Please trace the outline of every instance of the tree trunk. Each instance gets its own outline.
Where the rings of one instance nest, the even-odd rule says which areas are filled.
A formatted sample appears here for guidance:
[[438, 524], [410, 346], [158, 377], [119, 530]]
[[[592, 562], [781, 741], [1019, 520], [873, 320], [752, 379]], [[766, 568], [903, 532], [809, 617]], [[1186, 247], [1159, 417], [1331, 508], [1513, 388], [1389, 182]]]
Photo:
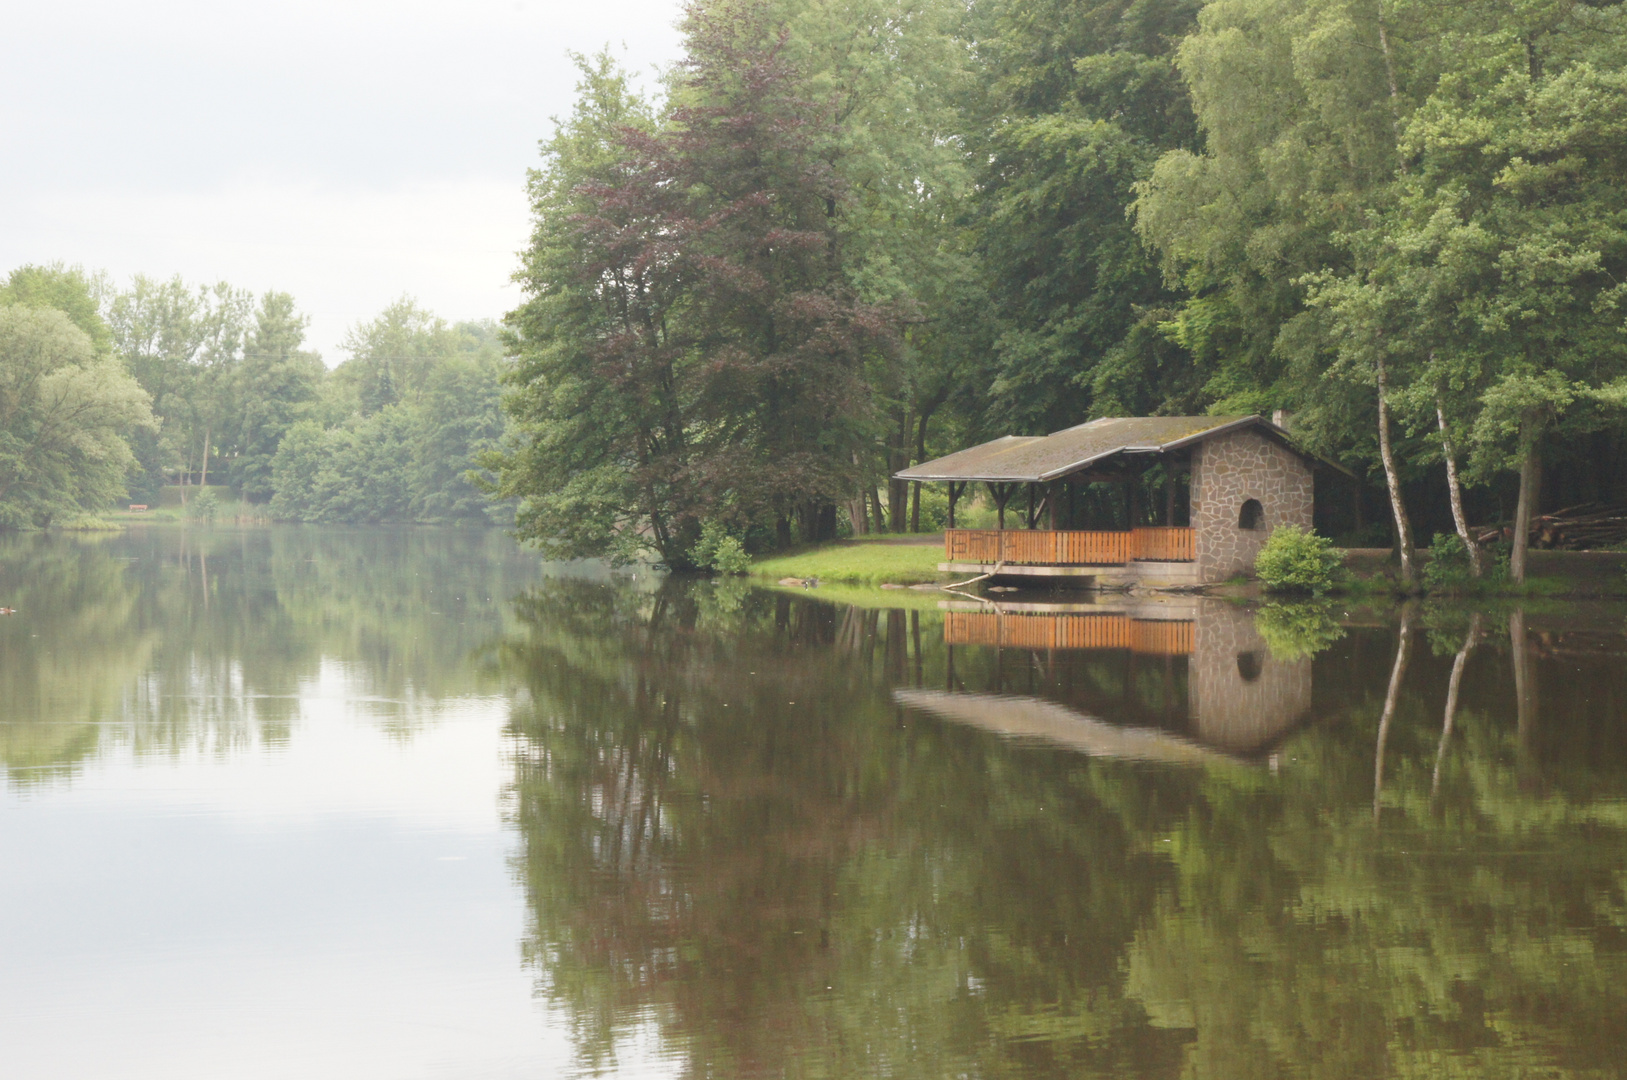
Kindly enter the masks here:
[[1380, 449], [1397, 536], [1402, 584], [1410, 590], [1416, 585], [1416, 557], [1410, 521], [1403, 501], [1399, 478], [1391, 445], [1389, 411], [1387, 396], [1387, 375], [1384, 363], [1381, 359], [1377, 365], [1378, 393], [1378, 416]]
[[1510, 576], [1513, 582], [1521, 585], [1526, 580], [1529, 542], [1532, 519], [1539, 511], [1541, 472], [1540, 455], [1535, 438], [1528, 440], [1521, 464], [1519, 493], [1515, 514], [1510, 567]]
[[1472, 614], [1466, 637], [1454, 660], [1448, 684], [1442, 732], [1432, 775], [1431, 802], [1438, 796], [1444, 759], [1454, 726], [1463, 673], [1469, 656], [1478, 643], [1481, 633], [1481, 613]]
[[[914, 465], [925, 461], [925, 443], [929, 420], [936, 407], [936, 402], [924, 405], [917, 416], [914, 455]], [[920, 507], [922, 486], [920, 482], [916, 482], [913, 487], [910, 521], [910, 531], [917, 534], [920, 530]]]
[[1449, 490], [1449, 497], [1456, 531], [1467, 550], [1472, 576], [1478, 578], [1482, 576], [1482, 557], [1478, 546], [1469, 531], [1463, 507], [1460, 479], [1458, 473], [1454, 447], [1444, 413], [1444, 407], [1441, 396], [1437, 393], [1437, 417], [1442, 440], [1444, 458]]
[[1517, 608], [1509, 615], [1509, 625], [1516, 699], [1517, 735], [1516, 763], [1517, 785], [1523, 789], [1534, 788], [1537, 779], [1533, 747], [1538, 711], [1538, 689], [1535, 663], [1527, 632], [1524, 608]]
[[206, 425], [203, 443], [201, 478], [200, 486], [207, 487], [207, 480], [209, 464], [210, 446], [210, 430]]
[[907, 521], [908, 482], [894, 478], [893, 474], [909, 466], [909, 417], [907, 411], [902, 409], [897, 412], [893, 444], [889, 454], [888, 499], [889, 532], [904, 533]]
[[848, 507], [850, 521], [855, 535], [867, 535], [869, 531], [869, 519], [865, 499], [862, 495], [858, 498], [849, 500]]
[[1411, 644], [1411, 630], [1414, 602], [1409, 601], [1402, 609], [1397, 650], [1380, 721], [1376, 743], [1373, 806], [1373, 817], [1376, 825], [1380, 815], [1385, 749], [1389, 732], [1398, 704], [1401, 686], [1410, 660]]

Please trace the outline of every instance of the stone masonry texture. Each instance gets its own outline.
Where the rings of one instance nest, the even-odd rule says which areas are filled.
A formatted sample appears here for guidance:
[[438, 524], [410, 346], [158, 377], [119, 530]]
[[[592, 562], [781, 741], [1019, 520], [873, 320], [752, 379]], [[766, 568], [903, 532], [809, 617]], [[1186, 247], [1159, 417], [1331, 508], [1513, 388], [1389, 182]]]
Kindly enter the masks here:
[[[1200, 443], [1193, 449], [1191, 473], [1191, 515], [1199, 580], [1206, 582], [1222, 581], [1239, 574], [1251, 574], [1257, 553], [1275, 527], [1291, 524], [1312, 528], [1314, 491], [1313, 474], [1302, 458], [1264, 435], [1245, 428]], [[1251, 498], [1260, 501], [1264, 517], [1258, 529], [1241, 529], [1238, 522], [1244, 503]]]
[[1291, 661], [1274, 658], [1256, 628], [1252, 613], [1218, 601], [1208, 601], [1196, 613], [1195, 651], [1189, 662], [1189, 689], [1194, 737], [1208, 745], [1245, 755], [1266, 751], [1304, 718], [1312, 704], [1312, 666], [1309, 658]]

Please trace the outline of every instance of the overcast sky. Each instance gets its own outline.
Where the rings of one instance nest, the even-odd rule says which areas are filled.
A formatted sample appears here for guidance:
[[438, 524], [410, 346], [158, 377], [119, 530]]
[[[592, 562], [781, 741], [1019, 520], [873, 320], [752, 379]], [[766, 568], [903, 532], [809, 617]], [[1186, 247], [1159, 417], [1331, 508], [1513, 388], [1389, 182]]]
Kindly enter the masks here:
[[23, 263], [68, 262], [126, 279], [136, 272], [290, 292], [311, 320], [310, 340], [331, 366], [344, 358], [337, 347], [346, 330], [405, 292], [448, 319], [498, 317], [518, 300], [509, 279], [528, 232], [523, 180], [554, 117], [569, 113], [575, 79], [567, 51], [594, 52], [608, 44], [631, 70], [646, 72], [677, 57], [679, 0], [335, 0], [244, 3], [239, 0], [83, 0], [67, 4], [6, 4], [0, 48], [0, 275]]

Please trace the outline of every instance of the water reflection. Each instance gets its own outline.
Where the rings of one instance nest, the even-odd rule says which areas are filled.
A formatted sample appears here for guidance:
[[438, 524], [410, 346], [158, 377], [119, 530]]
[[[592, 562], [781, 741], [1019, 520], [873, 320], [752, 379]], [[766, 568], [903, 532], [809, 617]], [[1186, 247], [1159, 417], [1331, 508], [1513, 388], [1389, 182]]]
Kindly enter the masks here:
[[538, 1010], [515, 956], [523, 925], [499, 797], [510, 766], [501, 734], [510, 709], [502, 678], [473, 659], [511, 625], [510, 596], [539, 576], [538, 563], [496, 532], [401, 529], [188, 529], [159, 526], [106, 537], [0, 535], [0, 603], [19, 611], [0, 620], [0, 1039], [5, 1077], [428, 1077], [558, 1075], [569, 1039]]
[[324, 662], [342, 664], [355, 685], [349, 698], [361, 706], [374, 701], [381, 724], [408, 731], [425, 706], [494, 686], [467, 658], [503, 629], [509, 596], [535, 577], [534, 565], [497, 533], [453, 530], [153, 529], [109, 537], [0, 534], [0, 601], [19, 612], [0, 621], [0, 766], [10, 784], [29, 785], [69, 776], [84, 761], [113, 746], [128, 745], [136, 755], [172, 755], [195, 750], [213, 753], [285, 743], [304, 686], [318, 680]]
[[166, 1076], [240, 1075], [247, 1060], [281, 1076], [560, 1074], [557, 1037], [579, 1072], [644, 1076], [1149, 1077], [1612, 1076], [1627, 1047], [1627, 648], [1621, 608], [1368, 608], [1109, 602], [1088, 611], [940, 609], [937, 596], [903, 595], [890, 610], [825, 602], [817, 595], [539, 567], [499, 536], [426, 530], [154, 530], [106, 540], [0, 537], [0, 601], [23, 612], [0, 621], [0, 746], [7, 787], [0, 819], [0, 1029], [11, 1073], [102, 1076], [163, 1062]]
[[[1250, 610], [1193, 599], [1075, 604], [1007, 604], [991, 610], [960, 602], [945, 604], [946, 689], [897, 688], [892, 695], [900, 704], [1012, 738], [1040, 740], [1097, 755], [1194, 764], [1263, 755], [1308, 714], [1313, 676], [1309, 658], [1270, 648]], [[955, 664], [955, 646], [990, 645], [997, 651], [985, 685], [969, 688]], [[1029, 690], [1042, 686], [1045, 697], [1006, 692], [1026, 674]], [[1122, 668], [1118, 677], [1104, 680], [1096, 675], [1105, 666]], [[1006, 654], [1014, 652], [1020, 678], [1013, 680]], [[1156, 729], [1130, 723], [1143, 717], [1156, 719]]]
[[[645, 593], [556, 583], [528, 594], [498, 663], [529, 690], [510, 722], [517, 751], [512, 802], [530, 918], [525, 954], [542, 998], [571, 1018], [583, 1071], [615, 1072], [628, 1048], [654, 1035], [684, 1076], [1151, 1076], [1615, 1075], [1627, 1031], [1627, 811], [1619, 612], [1496, 615], [1517, 637], [1481, 633], [1466, 654], [1467, 613], [1407, 611], [1407, 662], [1397, 665], [1401, 613], [1347, 612], [1316, 658], [1276, 649], [1246, 609], [1195, 604], [1189, 652], [1173, 629], [1025, 624], [1010, 632], [978, 630], [935, 609], [872, 611], [761, 591], [740, 595], [675, 582]], [[1088, 629], [1110, 647], [1065, 647]]]

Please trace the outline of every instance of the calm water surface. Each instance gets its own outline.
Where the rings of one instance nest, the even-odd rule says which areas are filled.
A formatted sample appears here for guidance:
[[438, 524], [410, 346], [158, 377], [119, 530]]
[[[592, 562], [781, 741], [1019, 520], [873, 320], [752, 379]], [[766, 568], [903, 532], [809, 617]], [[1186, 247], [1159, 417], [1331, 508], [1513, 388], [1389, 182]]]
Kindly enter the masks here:
[[187, 530], [155, 527], [108, 538], [0, 537], [0, 684], [0, 1073], [7, 1077], [780, 1077], [1603, 1077], [1627, 1074], [1627, 609], [1604, 607], [1370, 609], [1108, 601], [1088, 613], [960, 605], [905, 592], [890, 611], [795, 594], [540, 563], [496, 533], [392, 529]]

